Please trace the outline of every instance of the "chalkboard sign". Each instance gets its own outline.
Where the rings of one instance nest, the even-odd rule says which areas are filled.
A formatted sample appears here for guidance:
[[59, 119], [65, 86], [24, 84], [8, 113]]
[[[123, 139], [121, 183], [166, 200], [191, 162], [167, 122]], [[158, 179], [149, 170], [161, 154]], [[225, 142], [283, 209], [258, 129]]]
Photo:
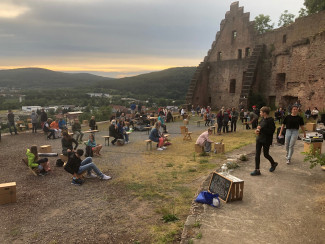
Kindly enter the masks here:
[[232, 182], [231, 180], [216, 172], [214, 172], [211, 178], [209, 188], [209, 192], [214, 193], [214, 194], [217, 193], [219, 194], [219, 198], [226, 202], [227, 202], [230, 192], [232, 184]]

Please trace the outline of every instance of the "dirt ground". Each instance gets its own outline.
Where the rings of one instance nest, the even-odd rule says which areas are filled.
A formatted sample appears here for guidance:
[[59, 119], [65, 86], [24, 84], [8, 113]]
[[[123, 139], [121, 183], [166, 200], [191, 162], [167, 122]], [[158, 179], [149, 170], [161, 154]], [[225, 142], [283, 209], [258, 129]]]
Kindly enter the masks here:
[[[243, 200], [229, 203], [221, 203], [221, 207], [217, 208], [193, 202], [192, 211], [185, 224], [182, 243], [289, 243], [325, 243], [325, 173], [319, 165], [313, 169], [309, 169], [309, 163], [303, 161], [304, 155], [300, 154], [303, 150], [303, 142], [298, 140], [296, 144], [291, 164], [287, 165], [285, 159], [285, 148], [276, 144], [270, 148], [270, 154], [279, 165], [273, 173], [269, 173], [270, 164], [262, 155], [261, 160], [261, 176], [250, 177], [250, 172], [254, 169], [255, 145], [253, 144], [229, 153], [229, 157], [238, 154], [251, 152], [249, 156], [249, 161], [240, 163], [240, 167], [234, 170], [231, 174], [244, 180]], [[211, 176], [206, 178], [199, 191], [207, 190]], [[323, 143], [323, 152], [325, 149], [325, 143]]]
[[[103, 146], [101, 157], [95, 157], [93, 162], [106, 174], [112, 176], [112, 180], [104, 181], [97, 179], [89, 179], [81, 186], [71, 185], [71, 176], [62, 168], [55, 167], [56, 158], [49, 158], [52, 170], [46, 177], [37, 177], [30, 173], [27, 167], [21, 163], [21, 159], [25, 156], [26, 150], [31, 145], [51, 145], [53, 152], [61, 153], [61, 139], [47, 140], [43, 133], [21, 133], [17, 135], [3, 135], [0, 144], [0, 183], [17, 182], [17, 204], [0, 205], [1, 220], [0, 225], [0, 243], [153, 243], [152, 231], [145, 228], [162, 224], [161, 215], [156, 212], [150, 201], [140, 201], [132, 195], [132, 191], [120, 179], [125, 169], [134, 162], [141, 162], [146, 152], [144, 141], [148, 136], [146, 132], [133, 132], [130, 137], [131, 143], [123, 147], [111, 146]], [[173, 137], [180, 137], [179, 128], [180, 122], [168, 125]], [[103, 135], [108, 135], [107, 129], [96, 134], [96, 142], [104, 145]], [[193, 125], [193, 129], [204, 130], [204, 128]], [[87, 139], [86, 133], [83, 140]]]
[[[145, 148], [144, 141], [148, 136], [146, 132], [133, 132], [130, 137], [131, 144], [121, 147], [103, 146], [102, 157], [95, 157], [93, 162], [106, 174], [111, 175], [113, 179], [108, 181], [102, 181], [98, 179], [87, 179], [84, 185], [80, 186], [71, 185], [71, 176], [61, 168], [54, 167], [57, 158], [51, 158], [52, 173], [44, 177], [37, 177], [31, 174], [28, 168], [20, 162], [26, 152], [26, 148], [33, 144], [40, 145], [51, 144], [53, 152], [61, 152], [61, 140], [47, 140], [43, 134], [22, 133], [16, 136], [3, 136], [0, 145], [0, 183], [13, 181], [17, 183], [17, 204], [0, 205], [0, 243], [129, 243], [154, 243], [152, 233], [148, 227], [163, 225], [160, 213], [155, 212], [155, 203], [151, 201], [144, 201], [133, 196], [132, 191], [122, 179], [125, 175], [126, 170], [148, 158], [159, 155], [156, 151], [148, 154]], [[307, 165], [297, 169], [292, 165], [298, 177], [305, 180], [301, 183], [298, 178], [286, 187], [296, 183], [297, 188], [293, 191], [286, 190], [280, 198], [293, 195], [298, 197], [292, 198], [289, 205], [277, 199], [277, 195], [271, 195], [277, 193], [283, 182], [279, 182], [273, 186], [265, 199], [282, 208], [291, 209], [291, 206], [299, 206], [292, 209], [296, 212], [295, 217], [299, 222], [303, 216], [311, 216], [307, 219], [320, 219], [324, 214], [324, 208], [318, 208], [314, 205], [299, 205], [302, 193], [299, 188], [300, 183], [304, 186], [312, 184], [312, 188], [300, 188], [304, 190], [311, 190], [307, 203], [324, 204], [316, 199], [319, 195], [317, 185], [320, 181], [308, 182], [314, 171], [309, 171]], [[209, 223], [210, 216], [217, 216], [215, 211], [208, 208], [205, 217], [201, 216], [202, 229], [194, 230], [201, 232], [203, 237], [201, 240], [193, 239], [202, 243], [216, 243], [214, 236], [232, 234], [238, 230], [241, 226], [227, 227], [218, 227]], [[263, 199], [262, 193], [267, 191], [268, 184], [263, 184], [267, 173], [256, 182], [246, 183], [244, 197], [245, 209], [251, 209], [251, 203], [257, 200], [249, 196], [258, 196]], [[246, 221], [251, 229], [260, 224], [270, 225], [274, 229], [278, 228], [285, 230], [286, 226], [278, 226], [266, 221], [261, 222], [265, 215], [249, 218]], [[307, 223], [306, 221], [292, 224], [298, 227], [291, 230], [298, 232], [303, 228], [305, 237], [307, 231], [320, 226], [317, 222]], [[232, 213], [240, 218], [242, 210], [240, 203], [225, 205], [221, 210], [227, 216], [232, 206], [237, 208]], [[173, 138], [180, 137], [179, 130], [180, 122], [167, 125]], [[252, 167], [252, 161], [236, 170], [242, 174], [247, 174]], [[102, 130], [96, 137], [96, 142], [104, 144], [102, 136], [108, 134], [107, 130]], [[191, 180], [196, 190], [206, 177], [202, 177]], [[270, 184], [277, 181], [276, 175], [280, 173], [285, 174], [280, 166], [273, 178], [269, 178]], [[192, 123], [191, 131], [203, 131], [204, 127], [198, 127]], [[177, 233], [174, 243], [181, 241], [181, 233]], [[273, 219], [280, 218], [283, 212], [277, 212]], [[261, 209], [261, 213], [265, 211], [268, 215], [272, 215], [271, 210]], [[324, 222], [320, 222], [323, 226], [320, 236], [324, 236]], [[245, 148], [244, 152], [251, 152], [252, 148]], [[266, 168], [266, 164], [262, 159], [261, 165]], [[188, 204], [188, 214], [192, 205]], [[273, 243], [268, 239], [265, 243]], [[274, 243], [280, 243], [278, 238]], [[255, 208], [262, 206], [258, 204]]]

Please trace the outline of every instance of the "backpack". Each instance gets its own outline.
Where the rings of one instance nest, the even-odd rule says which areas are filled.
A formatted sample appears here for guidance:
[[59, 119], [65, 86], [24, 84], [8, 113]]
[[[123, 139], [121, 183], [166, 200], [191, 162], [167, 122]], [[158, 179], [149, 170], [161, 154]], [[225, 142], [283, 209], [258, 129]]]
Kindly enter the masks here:
[[85, 157], [93, 157], [93, 153], [92, 148], [91, 146], [86, 146], [85, 153]]
[[61, 159], [57, 159], [56, 163], [56, 167], [61, 167], [65, 164], [64, 163]]

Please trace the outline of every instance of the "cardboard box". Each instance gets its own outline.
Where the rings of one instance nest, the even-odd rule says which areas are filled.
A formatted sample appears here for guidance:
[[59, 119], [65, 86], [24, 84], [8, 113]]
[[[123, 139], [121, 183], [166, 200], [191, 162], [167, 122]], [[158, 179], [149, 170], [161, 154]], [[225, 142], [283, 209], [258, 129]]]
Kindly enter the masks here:
[[304, 142], [304, 152], [310, 152], [311, 150], [311, 144], [313, 147], [312, 154], [315, 154], [315, 152], [318, 148], [321, 154], [322, 144], [322, 142], [314, 142], [310, 143]]
[[16, 182], [9, 182], [11, 183], [6, 183], [0, 184], [0, 204], [15, 203], [16, 201]]
[[51, 153], [52, 151], [51, 145], [42, 145], [44, 146], [40, 146], [39, 154], [40, 153]]
[[305, 128], [307, 131], [314, 131], [312, 132], [316, 131], [316, 123], [306, 123]]
[[224, 153], [225, 151], [225, 144], [224, 143], [220, 144], [215, 143], [214, 145], [215, 149], [215, 153]]

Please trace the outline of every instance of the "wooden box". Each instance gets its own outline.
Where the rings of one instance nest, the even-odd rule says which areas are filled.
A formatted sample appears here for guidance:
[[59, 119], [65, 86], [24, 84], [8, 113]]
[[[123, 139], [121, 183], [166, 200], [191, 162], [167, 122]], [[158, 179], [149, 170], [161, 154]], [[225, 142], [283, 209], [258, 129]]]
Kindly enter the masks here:
[[198, 153], [203, 153], [204, 151], [204, 147], [200, 146], [202, 145], [196, 144], [195, 145], [195, 152]]
[[209, 192], [214, 193], [218, 193], [220, 199], [225, 202], [235, 201], [242, 200], [243, 198], [244, 181], [234, 176], [228, 174], [224, 175], [220, 173], [214, 172], [212, 175], [210, 182], [209, 188]]
[[86, 126], [90, 125], [89, 124], [88, 120], [83, 120], [82, 124]]
[[224, 153], [225, 151], [225, 144], [224, 143], [220, 144], [214, 143], [215, 154], [216, 152], [217, 154], [220, 153]]
[[9, 182], [11, 183], [6, 183], [0, 184], [0, 204], [15, 203], [16, 201], [16, 182]]
[[315, 154], [315, 152], [318, 148], [320, 153], [321, 153], [322, 146], [322, 142], [314, 142], [310, 143], [304, 142], [304, 152], [308, 153], [309, 152], [311, 151], [311, 144], [313, 147], [312, 154]]
[[316, 123], [306, 123], [305, 128], [307, 131], [314, 131], [312, 132], [316, 131]]
[[28, 123], [28, 129], [32, 129], [33, 127], [32, 123]]
[[39, 154], [40, 153], [51, 153], [52, 151], [51, 145], [42, 145], [44, 146], [40, 146]]

